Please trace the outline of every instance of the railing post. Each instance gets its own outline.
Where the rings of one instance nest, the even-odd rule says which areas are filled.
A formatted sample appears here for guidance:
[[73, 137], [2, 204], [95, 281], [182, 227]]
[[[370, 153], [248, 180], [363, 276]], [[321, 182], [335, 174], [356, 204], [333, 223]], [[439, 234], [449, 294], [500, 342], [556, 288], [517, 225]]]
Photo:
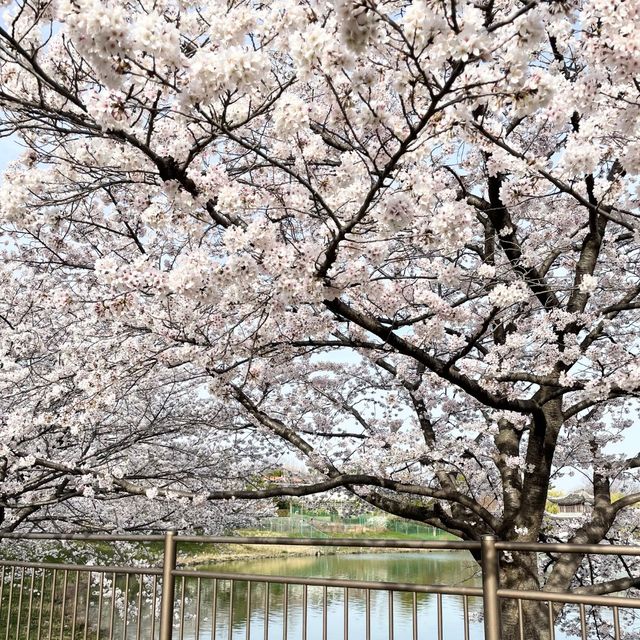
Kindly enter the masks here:
[[163, 562], [163, 570], [161, 600], [160, 627], [159, 640], [172, 640], [173, 626], [173, 618], [175, 587], [175, 576], [172, 574], [176, 567], [176, 554], [177, 546], [175, 538], [175, 532], [169, 531], [165, 536]]
[[499, 599], [497, 593], [499, 585], [499, 563], [498, 554], [495, 546], [496, 536], [490, 535], [483, 535], [481, 542], [481, 560], [483, 595], [485, 640], [501, 640], [500, 609]]

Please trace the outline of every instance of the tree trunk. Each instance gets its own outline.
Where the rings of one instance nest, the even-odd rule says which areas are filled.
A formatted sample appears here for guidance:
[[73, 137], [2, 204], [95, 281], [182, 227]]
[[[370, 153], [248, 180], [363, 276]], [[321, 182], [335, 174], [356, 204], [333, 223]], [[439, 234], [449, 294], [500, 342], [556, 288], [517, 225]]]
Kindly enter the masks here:
[[522, 601], [522, 636], [520, 632], [520, 616], [517, 601], [513, 600], [503, 600], [501, 608], [501, 640], [551, 640], [552, 636], [549, 627], [548, 604], [543, 602]]
[[[501, 601], [501, 640], [551, 640], [552, 636], [549, 626], [549, 611], [547, 603], [522, 600], [520, 610], [517, 600], [505, 599]], [[538, 591], [540, 587], [537, 562], [534, 554], [519, 553], [512, 553], [513, 561], [502, 565], [500, 574], [500, 583], [503, 588], [510, 589]], [[520, 620], [520, 612], [522, 616], [522, 624]]]

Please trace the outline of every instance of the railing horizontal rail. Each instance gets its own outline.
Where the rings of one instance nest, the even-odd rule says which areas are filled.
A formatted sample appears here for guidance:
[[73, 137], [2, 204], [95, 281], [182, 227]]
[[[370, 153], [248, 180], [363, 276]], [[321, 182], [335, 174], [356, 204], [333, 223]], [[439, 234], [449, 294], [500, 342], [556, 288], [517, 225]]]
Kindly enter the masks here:
[[495, 546], [498, 551], [506, 551], [540, 552], [588, 554], [609, 555], [640, 555], [640, 546], [631, 546], [600, 544], [582, 544], [560, 543], [534, 543], [520, 542], [496, 541]]
[[478, 587], [461, 587], [445, 585], [422, 585], [414, 583], [403, 583], [341, 579], [312, 578], [291, 576], [260, 575], [239, 573], [233, 574], [209, 571], [174, 570], [173, 575], [177, 577], [240, 581], [330, 587], [338, 587], [342, 588], [407, 592], [434, 594], [470, 596], [482, 596], [482, 589]]
[[[473, 541], [439, 540], [402, 540], [351, 538], [304, 538], [245, 536], [219, 536], [175, 535], [174, 540], [178, 543], [182, 542], [208, 544], [226, 544], [235, 545], [244, 544], [269, 545], [340, 547], [359, 547], [436, 550], [480, 550], [480, 543]], [[12, 533], [0, 533], [0, 539], [39, 540], [87, 542], [132, 542], [136, 543], [163, 542], [165, 535], [148, 535], [144, 536], [128, 535], [95, 534], [33, 533]]]
[[497, 595], [502, 598], [517, 599], [550, 602], [556, 602], [568, 604], [583, 604], [587, 605], [626, 608], [640, 608], [640, 598], [609, 596], [591, 596], [566, 592], [528, 591], [530, 590], [504, 589], [497, 589]]
[[352, 538], [334, 538], [328, 539], [306, 538], [270, 537], [227, 537], [205, 536], [176, 535], [175, 539], [177, 543], [184, 542], [211, 544], [241, 544], [301, 546], [340, 547], [360, 547], [441, 550], [480, 550], [480, 542], [468, 541], [416, 540], [400, 540]]
[[[283, 537], [175, 535], [174, 539], [178, 543], [182, 542], [208, 544], [241, 544], [334, 547], [359, 547], [437, 550], [480, 550], [481, 542], [471, 541], [441, 540], [396, 540], [369, 538], [297, 538]], [[498, 551], [542, 552], [611, 555], [640, 555], [640, 546], [596, 544], [545, 543], [506, 541], [496, 541], [495, 546]], [[134, 535], [55, 533], [25, 533], [5, 532], [0, 534], [0, 539], [39, 540], [89, 542], [129, 542], [138, 543], [161, 542], [165, 540], [165, 535]]]
[[161, 568], [149, 567], [133, 567], [111, 566], [97, 566], [57, 563], [37, 563], [20, 561], [0, 560], [0, 567], [12, 567], [51, 570], [79, 572], [106, 573], [146, 575], [161, 575], [163, 570]]
[[140, 542], [144, 543], [149, 542], [163, 542], [165, 538], [164, 534], [152, 535], [128, 535], [94, 534], [58, 533], [26, 533], [4, 532], [0, 534], [0, 539], [39, 540], [50, 540], [54, 541], [61, 540], [65, 540], [83, 542], [132, 542], [136, 543]]

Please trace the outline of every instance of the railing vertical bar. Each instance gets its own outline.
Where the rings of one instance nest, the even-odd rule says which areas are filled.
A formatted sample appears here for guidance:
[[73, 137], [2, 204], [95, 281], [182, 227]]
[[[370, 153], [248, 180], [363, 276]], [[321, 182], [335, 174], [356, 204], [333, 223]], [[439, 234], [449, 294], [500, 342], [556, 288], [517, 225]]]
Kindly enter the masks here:
[[481, 539], [481, 559], [484, 617], [485, 640], [500, 640], [500, 610], [497, 592], [499, 585], [499, 563], [498, 554], [495, 545], [497, 538], [492, 535], [483, 535]]
[[123, 640], [127, 639], [128, 622], [129, 604], [129, 596], [130, 578], [130, 574], [127, 573], [125, 577], [124, 595], [123, 616]]
[[246, 640], [250, 640], [251, 634], [251, 606], [252, 586], [252, 582], [249, 580], [247, 583], [247, 598], [246, 621]]
[[57, 571], [55, 568], [52, 573], [52, 578], [51, 599], [49, 611], [48, 639], [51, 640], [52, 636], [53, 629], [54, 609], [55, 596], [57, 577]]
[[587, 640], [587, 634], [586, 615], [585, 604], [579, 604], [579, 610], [581, 630], [581, 640]]
[[443, 640], [443, 609], [442, 594], [438, 592], [437, 597], [437, 636], [438, 640]]
[[328, 590], [327, 586], [323, 586], [323, 596], [322, 619], [322, 640], [327, 640], [327, 636], [328, 626], [327, 622], [328, 620]]
[[469, 624], [469, 603], [468, 596], [464, 595], [463, 598], [463, 604], [464, 626], [464, 640], [469, 640], [470, 631]]
[[367, 588], [365, 598], [365, 640], [371, 640], [371, 590]]
[[412, 598], [412, 640], [418, 640], [418, 612], [417, 593], [413, 591]]
[[265, 584], [264, 607], [264, 628], [263, 630], [264, 640], [268, 640], [269, 632], [269, 615], [270, 601], [269, 603], [270, 595], [270, 583], [266, 582]]
[[393, 591], [389, 590], [388, 593], [388, 636], [389, 640], [394, 640], [394, 612]]
[[614, 606], [613, 609], [614, 632], [614, 640], [620, 640], [620, 629], [619, 610], [617, 606]]
[[519, 638], [519, 640], [525, 640], [524, 635], [523, 606], [521, 597], [517, 600], [518, 612]]
[[[100, 636], [100, 630], [102, 618], [103, 599], [104, 583], [104, 573], [100, 573], [99, 589], [98, 600], [97, 623], [96, 640], [99, 640]], [[113, 588], [112, 591], [113, 594]]]
[[154, 575], [152, 579], [152, 583], [151, 590], [152, 588], [151, 607], [151, 621], [150, 640], [155, 640], [156, 617], [157, 599], [157, 576]]
[[86, 591], [85, 614], [84, 627], [83, 636], [83, 640], [87, 640], [89, 625], [89, 617], [91, 594], [91, 588], [92, 572], [88, 570], [87, 575], [87, 587]]
[[20, 638], [20, 631], [22, 612], [23, 595], [25, 574], [26, 569], [22, 567], [21, 572], [20, 585], [19, 590], [18, 607], [16, 625], [16, 632], [15, 636], [17, 640]]
[[349, 588], [345, 586], [344, 591], [344, 618], [343, 625], [344, 623], [343, 636], [344, 640], [348, 640], [349, 632]]
[[235, 581], [230, 579], [229, 603], [229, 611], [228, 634], [228, 640], [232, 640], [233, 636], [233, 623], [234, 601], [234, 593]]
[[60, 631], [59, 640], [63, 640], [64, 636], [65, 617], [66, 605], [66, 601], [68, 582], [68, 570], [63, 570], [63, 592], [62, 597], [61, 612]]
[[109, 623], [108, 638], [111, 640], [113, 639], [115, 628], [116, 596], [116, 591], [117, 575], [114, 571], [111, 575], [111, 583], [112, 585], [110, 602]]
[[218, 584], [218, 580], [214, 578], [213, 582], [212, 603], [212, 623], [211, 640], [215, 640], [217, 631], [217, 606]]
[[288, 584], [284, 584], [283, 597], [283, 640], [287, 640], [288, 630], [288, 610], [289, 606], [288, 599]]
[[35, 585], [36, 573], [36, 568], [32, 568], [31, 572], [31, 576], [29, 598], [28, 606], [27, 611], [27, 619], [26, 640], [30, 640], [30, 636], [32, 620], [33, 604], [34, 589]]
[[551, 640], [555, 640], [555, 627], [553, 617], [553, 609], [552, 602], [548, 600], [548, 616], [549, 634]]
[[139, 574], [138, 579], [138, 589], [137, 606], [136, 629], [136, 640], [141, 640], [142, 614], [142, 606], [143, 584], [143, 574]]
[[[38, 640], [42, 637], [41, 633], [42, 627], [42, 621], [44, 605], [44, 596], [46, 580], [46, 571], [44, 568], [42, 571], [40, 590], [39, 608], [38, 619], [37, 636]], [[4, 573], [3, 576], [4, 579]]]
[[3, 605], [4, 592], [5, 572], [6, 570], [4, 565], [3, 565], [1, 570], [0, 583], [0, 621], [1, 619], [2, 612], [4, 608]]
[[196, 599], [195, 622], [195, 640], [199, 640], [200, 636], [200, 611], [201, 589], [201, 578], [198, 577], [196, 581]]
[[307, 611], [308, 605], [308, 585], [303, 585], [302, 610], [302, 640], [307, 640], [308, 631], [307, 627], [308, 621], [308, 615]]
[[77, 621], [77, 610], [78, 606], [79, 592], [80, 572], [79, 570], [75, 572], [75, 578], [74, 593], [72, 609], [71, 634], [71, 640], [75, 640], [76, 629]]
[[179, 622], [180, 626], [179, 635], [179, 640], [184, 640], [185, 614], [186, 585], [186, 579], [183, 575], [181, 579], [180, 603], [180, 607]]
[[9, 640], [11, 621], [11, 609], [12, 605], [13, 593], [15, 578], [15, 574], [16, 568], [12, 567], [11, 571], [10, 580], [8, 601], [7, 612], [6, 627], [5, 634], [5, 640]]
[[176, 567], [177, 544], [175, 538], [175, 533], [172, 531], [168, 531], [165, 536], [163, 559], [160, 628], [159, 640], [172, 640], [173, 632], [174, 597], [175, 597], [175, 577], [173, 573]]

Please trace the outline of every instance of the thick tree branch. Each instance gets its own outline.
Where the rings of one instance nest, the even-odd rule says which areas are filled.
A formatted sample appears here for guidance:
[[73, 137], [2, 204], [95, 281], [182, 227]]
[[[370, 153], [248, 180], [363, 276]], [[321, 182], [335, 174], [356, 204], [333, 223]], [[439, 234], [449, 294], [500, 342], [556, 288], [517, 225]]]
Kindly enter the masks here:
[[346, 320], [353, 322], [382, 339], [386, 343], [395, 348], [398, 352], [411, 357], [417, 362], [424, 364], [427, 368], [452, 384], [460, 388], [476, 399], [488, 406], [495, 408], [504, 409], [520, 413], [531, 413], [539, 410], [538, 404], [530, 400], [514, 399], [498, 396], [486, 390], [477, 382], [469, 378], [457, 370], [412, 344], [383, 325], [370, 316], [358, 311], [351, 306], [339, 299], [325, 300], [326, 307]]

